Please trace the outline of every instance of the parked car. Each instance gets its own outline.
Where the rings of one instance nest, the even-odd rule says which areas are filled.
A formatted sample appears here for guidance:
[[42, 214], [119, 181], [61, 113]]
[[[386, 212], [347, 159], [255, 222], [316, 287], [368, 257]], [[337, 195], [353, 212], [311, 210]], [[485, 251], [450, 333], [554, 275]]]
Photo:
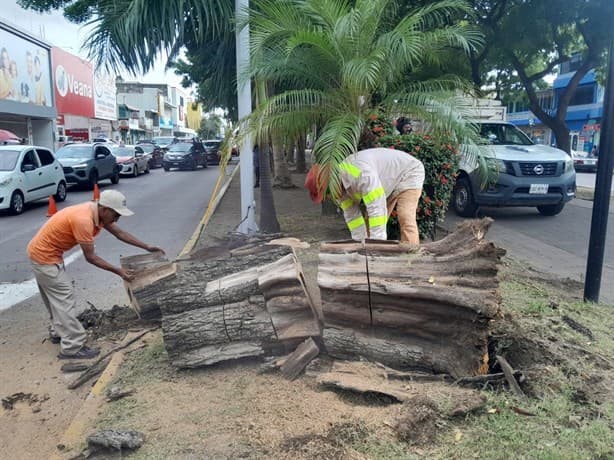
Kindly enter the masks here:
[[189, 142], [173, 143], [164, 155], [163, 162], [163, 167], [165, 171], [169, 171], [172, 168], [182, 168], [194, 170], [201, 164], [204, 168], [208, 168], [208, 164], [204, 149], [201, 144]]
[[203, 143], [207, 158], [208, 162], [211, 164], [220, 164], [220, 150], [222, 141], [218, 140], [205, 140]]
[[114, 145], [118, 145], [118, 143], [111, 139], [104, 137], [97, 137], [92, 140], [92, 143], [105, 143]]
[[586, 152], [582, 151], [578, 151], [572, 150], [571, 153], [574, 165], [574, 169], [577, 171], [594, 172], [597, 170], [598, 162], [598, 158], [592, 157]]
[[535, 144], [521, 131], [512, 124], [501, 121], [478, 122], [481, 135], [487, 145], [482, 146], [482, 154], [497, 177], [496, 181], [483, 186], [483, 181], [474, 162], [469, 162], [465, 155], [461, 155], [460, 165], [452, 202], [452, 206], [458, 215], [466, 217], [474, 217], [479, 206], [535, 206], [542, 215], [553, 216], [561, 212], [567, 202], [575, 198], [576, 186], [576, 176], [572, 159], [566, 152], [552, 147]]
[[113, 147], [112, 152], [116, 159], [117, 163], [120, 167], [120, 174], [136, 177], [141, 173], [149, 174], [149, 165], [150, 155], [145, 153], [141, 145], [136, 146], [130, 145], [125, 145], [123, 146]]
[[93, 189], [95, 184], [104, 179], [109, 179], [113, 184], [117, 184], [120, 177], [119, 172], [120, 168], [117, 164], [115, 156], [111, 152], [111, 146], [107, 144], [100, 144], [85, 143], [81, 144], [73, 144], [65, 146], [57, 150], [56, 157], [61, 164], [68, 184], [75, 184], [87, 186]]
[[56, 201], [61, 202], [66, 199], [67, 191], [67, 184], [61, 164], [56, 160], [50, 150], [42, 147], [27, 145], [8, 145], [0, 147], [0, 209], [4, 210], [8, 209], [12, 214], [19, 214], [23, 212], [25, 203], [45, 198], [53, 195]]
[[153, 137], [152, 139], [153, 143], [157, 145], [163, 150], [168, 150], [172, 144], [174, 144], [178, 142], [179, 141], [177, 137], [171, 136], [159, 136], [157, 137]]
[[163, 163], [163, 159], [164, 153], [162, 149], [151, 141], [139, 141], [137, 144], [144, 152], [150, 156], [149, 161], [149, 168], [152, 169], [162, 167]]

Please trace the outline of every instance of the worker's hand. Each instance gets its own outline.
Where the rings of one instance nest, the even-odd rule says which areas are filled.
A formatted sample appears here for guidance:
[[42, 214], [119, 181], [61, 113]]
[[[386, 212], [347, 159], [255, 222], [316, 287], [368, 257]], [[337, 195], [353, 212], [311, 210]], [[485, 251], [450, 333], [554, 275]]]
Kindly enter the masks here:
[[127, 282], [131, 282], [134, 278], [135, 274], [133, 270], [128, 270], [120, 269], [119, 274], [119, 275], [123, 280]]
[[156, 252], [160, 252], [165, 255], [165, 251], [161, 248], [156, 246], [148, 246], [146, 250], [151, 253]]

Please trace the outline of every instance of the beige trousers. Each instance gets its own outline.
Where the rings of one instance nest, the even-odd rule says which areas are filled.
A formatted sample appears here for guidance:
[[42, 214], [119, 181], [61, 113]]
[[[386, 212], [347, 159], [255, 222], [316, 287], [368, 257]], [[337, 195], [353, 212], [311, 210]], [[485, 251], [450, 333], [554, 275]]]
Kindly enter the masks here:
[[416, 214], [418, 203], [423, 189], [409, 189], [400, 193], [388, 201], [387, 205], [389, 217], [396, 205], [397, 214], [399, 223], [401, 236], [400, 241], [409, 243], [415, 245], [419, 245], [420, 243], [418, 227], [416, 219]]
[[67, 275], [64, 265], [44, 265], [31, 261], [32, 266], [41, 296], [50, 316], [51, 323], [49, 330], [51, 335], [61, 337], [61, 349], [64, 354], [74, 354], [86, 343], [87, 335], [85, 330], [77, 318], [76, 305], [71, 278]]

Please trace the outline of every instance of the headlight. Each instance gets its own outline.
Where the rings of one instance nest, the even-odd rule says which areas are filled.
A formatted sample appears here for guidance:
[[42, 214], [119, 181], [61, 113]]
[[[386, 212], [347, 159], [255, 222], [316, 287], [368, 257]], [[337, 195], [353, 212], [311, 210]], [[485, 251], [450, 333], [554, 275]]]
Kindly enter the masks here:
[[11, 183], [12, 181], [12, 177], [9, 177], [0, 182], [0, 186], [5, 186]]
[[495, 158], [487, 158], [487, 162], [489, 169], [496, 172], [509, 174], [508, 172], [507, 163], [503, 160]]
[[566, 173], [571, 171], [574, 170], [573, 158], [569, 157], [565, 160], [564, 172]]
[[78, 164], [73, 166], [74, 169], [86, 168], [87, 166], [87, 164], [85, 163], [81, 163], [83, 164]]

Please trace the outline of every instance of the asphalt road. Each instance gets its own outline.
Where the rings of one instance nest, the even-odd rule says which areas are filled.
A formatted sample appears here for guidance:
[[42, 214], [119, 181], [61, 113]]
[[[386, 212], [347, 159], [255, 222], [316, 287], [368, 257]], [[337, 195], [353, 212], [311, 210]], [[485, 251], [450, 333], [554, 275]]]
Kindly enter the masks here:
[[[541, 216], [535, 208], [482, 208], [479, 215], [492, 217], [495, 221], [487, 236], [506, 249], [509, 254], [545, 272], [582, 281], [585, 277], [592, 213], [592, 202], [578, 199], [570, 201], [558, 216], [548, 217]], [[610, 206], [600, 301], [604, 303], [614, 304], [614, 206]], [[451, 230], [463, 219], [449, 212], [444, 225], [446, 229]]]
[[[176, 257], [190, 237], [204, 213], [219, 173], [219, 166], [211, 166], [206, 170], [165, 172], [161, 169], [152, 170], [149, 175], [142, 175], [137, 178], [122, 178], [117, 186], [111, 185], [107, 179], [100, 184], [101, 191], [110, 188], [117, 189], [126, 195], [128, 207], [135, 212], [134, 216], [120, 218], [118, 225], [143, 241], [164, 248], [170, 258]], [[25, 300], [32, 290], [36, 291], [25, 249], [29, 241], [46, 220], [47, 204], [46, 200], [31, 206], [20, 216], [0, 215], [0, 310], [10, 307], [19, 300]], [[67, 271], [75, 279], [77, 296], [80, 307], [86, 307], [90, 303], [99, 308], [109, 308], [116, 304], [126, 304], [127, 299], [121, 280], [116, 275], [99, 269], [86, 262], [78, 248], [66, 257], [68, 264]], [[123, 243], [104, 231], [96, 239], [96, 252], [111, 263], [118, 264], [120, 256], [142, 253], [140, 249]], [[58, 209], [92, 199], [92, 191], [74, 188], [69, 189], [68, 198], [64, 203], [58, 204]]]

